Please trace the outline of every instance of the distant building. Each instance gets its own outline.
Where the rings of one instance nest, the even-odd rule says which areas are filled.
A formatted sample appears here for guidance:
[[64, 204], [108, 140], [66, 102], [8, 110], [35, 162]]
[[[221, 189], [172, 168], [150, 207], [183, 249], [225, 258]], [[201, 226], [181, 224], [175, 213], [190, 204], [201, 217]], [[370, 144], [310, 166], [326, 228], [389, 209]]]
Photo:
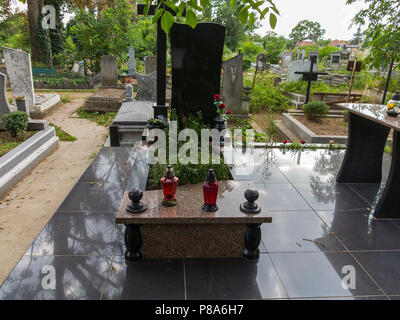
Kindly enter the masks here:
[[310, 39], [305, 39], [307, 40], [297, 42], [296, 47], [309, 46], [317, 45], [317, 43]]
[[346, 42], [342, 40], [333, 40], [335, 41], [331, 41], [329, 44], [329, 46], [333, 46], [338, 48], [343, 49], [345, 48]]

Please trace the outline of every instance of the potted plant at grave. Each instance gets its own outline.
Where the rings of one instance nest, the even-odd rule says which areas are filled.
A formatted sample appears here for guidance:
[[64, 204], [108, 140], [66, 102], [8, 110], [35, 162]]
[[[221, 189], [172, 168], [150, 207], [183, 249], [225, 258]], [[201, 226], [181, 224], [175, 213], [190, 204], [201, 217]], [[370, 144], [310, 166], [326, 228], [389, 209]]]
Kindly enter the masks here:
[[219, 94], [215, 94], [214, 97], [214, 104], [216, 107], [218, 116], [214, 120], [214, 124], [213, 128], [217, 129], [217, 130], [221, 131], [227, 128], [227, 119], [230, 114], [231, 114], [231, 110], [230, 109], [226, 110], [226, 106], [221, 99], [221, 97]]
[[154, 129], [158, 128], [159, 129], [163, 129], [167, 127], [167, 124], [163, 121], [160, 119], [156, 118], [152, 118], [148, 120], [147, 121], [147, 128], [150, 129]]
[[389, 116], [396, 117], [400, 114], [400, 94], [397, 92], [396, 92], [392, 99], [388, 102], [387, 109], [387, 113]]
[[17, 107], [17, 110], [26, 112], [27, 111], [26, 108], [25, 98], [22, 96], [16, 96], [15, 99]]

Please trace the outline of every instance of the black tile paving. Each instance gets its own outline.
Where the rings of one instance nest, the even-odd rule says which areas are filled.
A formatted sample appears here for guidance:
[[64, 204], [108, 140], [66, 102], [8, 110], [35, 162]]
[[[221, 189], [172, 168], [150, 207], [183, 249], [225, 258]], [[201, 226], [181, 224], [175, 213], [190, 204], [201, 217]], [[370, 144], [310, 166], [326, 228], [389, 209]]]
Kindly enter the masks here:
[[[150, 260], [127, 264], [124, 259], [123, 227], [113, 224], [114, 214], [120, 203], [124, 191], [136, 187], [144, 189], [148, 172], [146, 151], [129, 148], [113, 148], [105, 147], [99, 153], [0, 288], [0, 299], [264, 299], [354, 299], [367, 300], [398, 299], [400, 295], [400, 279], [397, 268], [400, 262], [400, 221], [386, 221], [371, 219], [370, 214], [379, 185], [336, 185], [335, 178], [344, 156], [344, 150], [305, 150], [255, 149], [254, 154], [254, 168], [238, 151], [234, 156], [239, 160], [233, 174], [236, 179], [250, 179], [255, 182], [267, 209], [273, 218], [273, 223], [262, 226], [261, 256], [257, 263], [250, 263], [241, 259], [196, 259]], [[356, 273], [356, 288], [342, 287], [348, 266], [353, 267]], [[383, 184], [390, 166], [390, 157], [385, 154], [383, 170]]]

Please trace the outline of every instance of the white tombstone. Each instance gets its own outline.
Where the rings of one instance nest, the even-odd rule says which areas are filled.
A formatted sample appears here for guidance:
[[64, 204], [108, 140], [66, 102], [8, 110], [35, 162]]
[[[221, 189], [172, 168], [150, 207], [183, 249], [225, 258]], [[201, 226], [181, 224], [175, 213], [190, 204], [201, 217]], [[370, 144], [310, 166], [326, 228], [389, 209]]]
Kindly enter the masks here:
[[292, 61], [292, 52], [288, 51], [287, 52], [283, 52], [282, 57], [282, 66], [284, 69], [288, 68], [288, 67]]
[[79, 71], [80, 66], [79, 62], [74, 62], [71, 72], [74, 73], [78, 73]]
[[[311, 66], [311, 62], [309, 61], [305, 61], [297, 60], [299, 61], [294, 61], [289, 65], [288, 72], [288, 81], [293, 82], [300, 81], [304, 77], [300, 74], [296, 74], [296, 72], [306, 72], [310, 71]], [[316, 72], [317, 70], [317, 66], [318, 65], [314, 64], [313, 71]]]
[[10, 82], [12, 94], [15, 96], [23, 96], [25, 99], [26, 105], [29, 109], [35, 105], [35, 99], [33, 82], [32, 69], [31, 63], [30, 54], [26, 53], [22, 51], [9, 48], [3, 46], [3, 52], [4, 54], [6, 67]]

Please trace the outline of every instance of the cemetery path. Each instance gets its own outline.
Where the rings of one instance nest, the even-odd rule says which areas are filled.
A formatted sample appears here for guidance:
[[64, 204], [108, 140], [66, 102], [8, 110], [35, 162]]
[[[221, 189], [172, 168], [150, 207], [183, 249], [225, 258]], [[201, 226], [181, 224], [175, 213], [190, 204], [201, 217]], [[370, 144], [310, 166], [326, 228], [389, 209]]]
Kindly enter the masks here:
[[91, 92], [72, 92], [67, 94], [71, 98], [71, 102], [62, 105], [45, 118], [50, 122], [60, 127], [65, 131], [78, 139], [73, 142], [60, 142], [60, 146], [50, 155], [37, 166], [6, 195], [0, 201], [0, 286], [9, 273], [26, 251], [32, 242], [46, 224], [82, 174], [106, 140], [108, 133], [107, 128], [99, 126], [95, 123], [85, 119], [81, 119], [71, 116], [84, 102], [85, 98], [92, 94]]

